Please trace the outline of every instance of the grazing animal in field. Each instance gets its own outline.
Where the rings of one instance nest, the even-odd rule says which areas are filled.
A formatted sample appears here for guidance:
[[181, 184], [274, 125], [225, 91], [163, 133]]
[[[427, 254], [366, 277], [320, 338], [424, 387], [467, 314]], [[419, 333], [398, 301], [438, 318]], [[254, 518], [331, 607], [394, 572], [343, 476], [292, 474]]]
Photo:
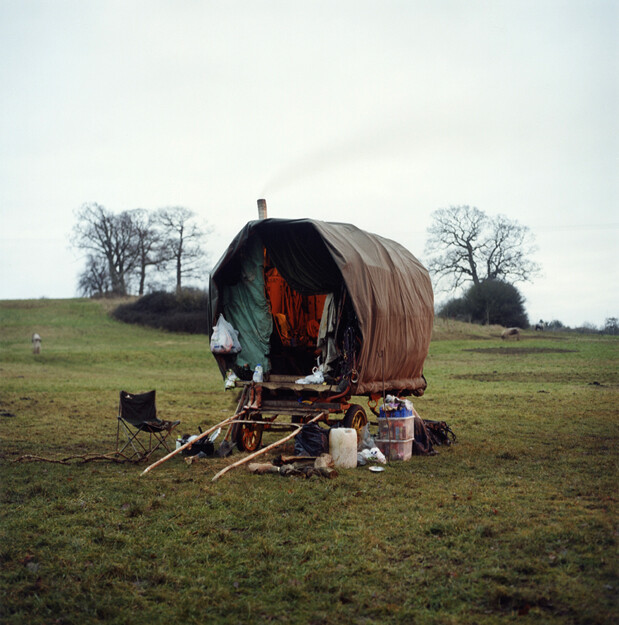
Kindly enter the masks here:
[[520, 339], [520, 329], [516, 327], [511, 327], [513, 328], [507, 328], [502, 332], [501, 337], [502, 340], [507, 340], [511, 338], [514, 338], [519, 341]]
[[33, 354], [40, 354], [41, 352], [41, 344], [42, 340], [39, 334], [35, 332], [32, 336]]
[[535, 326], [535, 331], [544, 331], [545, 327], [545, 322], [542, 320], [540, 320]]

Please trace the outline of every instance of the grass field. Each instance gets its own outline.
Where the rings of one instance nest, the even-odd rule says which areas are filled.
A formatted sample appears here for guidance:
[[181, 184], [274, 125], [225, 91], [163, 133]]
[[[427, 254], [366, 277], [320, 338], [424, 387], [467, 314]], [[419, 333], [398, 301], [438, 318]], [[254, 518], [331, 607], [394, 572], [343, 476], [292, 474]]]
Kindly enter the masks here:
[[[437, 455], [389, 465], [384, 473], [374, 474], [363, 468], [343, 471], [333, 480], [254, 476], [240, 467], [213, 484], [211, 477], [232, 459], [213, 459], [188, 466], [178, 456], [141, 478], [142, 465], [102, 462], [62, 464], [14, 461], [25, 453], [54, 458], [86, 453], [103, 453], [114, 449], [118, 390], [143, 391], [156, 387], [160, 417], [181, 420], [180, 432], [191, 432], [231, 415], [236, 401], [225, 393], [205, 336], [175, 335], [118, 323], [108, 318], [105, 303], [85, 300], [0, 301], [0, 469], [1, 473], [0, 606], [2, 622], [14, 624], [251, 623], [337, 624], [444, 623], [610, 623], [618, 621], [617, 529], [618, 339], [609, 337], [529, 333], [519, 342], [501, 343], [498, 330], [445, 322], [437, 326], [426, 364], [428, 392], [414, 404], [423, 418], [447, 420], [458, 436], [458, 443]], [[36, 330], [43, 338], [43, 353], [33, 356], [29, 336]]]

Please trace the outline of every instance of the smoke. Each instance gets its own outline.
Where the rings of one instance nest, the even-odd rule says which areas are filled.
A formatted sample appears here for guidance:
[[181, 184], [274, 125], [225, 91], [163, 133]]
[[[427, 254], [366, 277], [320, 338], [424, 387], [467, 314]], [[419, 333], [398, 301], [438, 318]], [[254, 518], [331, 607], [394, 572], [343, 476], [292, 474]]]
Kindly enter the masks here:
[[411, 150], [418, 143], [409, 123], [393, 122], [371, 130], [357, 133], [329, 146], [323, 147], [306, 154], [292, 162], [269, 179], [265, 185], [262, 195], [267, 196], [312, 177], [363, 161], [380, 159], [393, 158]]
[[439, 164], [448, 159], [468, 159], [480, 154], [494, 153], [497, 149], [502, 150], [505, 140], [509, 139], [501, 120], [491, 115], [472, 114], [465, 106], [459, 114], [454, 114], [450, 102], [446, 101], [431, 107], [417, 103], [405, 103], [397, 110], [383, 113], [382, 118], [346, 136], [342, 135], [331, 144], [306, 153], [273, 175], [265, 184], [262, 192], [265, 197], [308, 178], [364, 161], [377, 162], [388, 162], [400, 159], [408, 161], [422, 175], [428, 168], [428, 162]]

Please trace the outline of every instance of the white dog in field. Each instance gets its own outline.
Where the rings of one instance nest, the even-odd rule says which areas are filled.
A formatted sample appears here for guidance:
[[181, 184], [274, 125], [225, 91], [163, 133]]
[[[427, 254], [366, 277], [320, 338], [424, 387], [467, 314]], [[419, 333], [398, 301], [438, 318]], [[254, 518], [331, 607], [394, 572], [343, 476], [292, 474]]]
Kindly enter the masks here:
[[41, 344], [42, 340], [39, 334], [35, 332], [32, 336], [33, 353], [36, 354], [40, 354], [41, 352]]

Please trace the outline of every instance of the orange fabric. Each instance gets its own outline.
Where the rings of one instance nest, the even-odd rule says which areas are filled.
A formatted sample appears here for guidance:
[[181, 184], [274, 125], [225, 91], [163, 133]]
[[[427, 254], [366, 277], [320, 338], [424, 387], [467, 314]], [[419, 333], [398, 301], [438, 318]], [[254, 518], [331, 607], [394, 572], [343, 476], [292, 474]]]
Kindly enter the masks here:
[[326, 295], [302, 295], [292, 289], [275, 268], [271, 267], [265, 271], [265, 285], [266, 295], [270, 305], [282, 343], [286, 345], [291, 345], [293, 339], [302, 344], [315, 344], [317, 339]]

